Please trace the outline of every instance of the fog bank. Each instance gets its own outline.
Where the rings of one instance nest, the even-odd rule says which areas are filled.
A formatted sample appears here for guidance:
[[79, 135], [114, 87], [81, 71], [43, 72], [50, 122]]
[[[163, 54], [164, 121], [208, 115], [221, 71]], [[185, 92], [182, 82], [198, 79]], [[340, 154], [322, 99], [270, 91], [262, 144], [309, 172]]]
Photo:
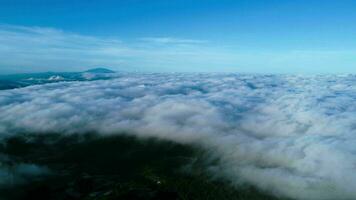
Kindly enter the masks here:
[[[0, 138], [26, 133], [45, 134], [54, 132], [64, 134], [95, 132], [104, 135], [119, 134], [124, 132], [142, 137], [154, 137], [183, 143], [200, 145], [213, 155], [220, 157], [219, 164], [209, 169], [213, 176], [225, 178], [237, 185], [247, 183], [274, 194], [299, 199], [356, 199], [356, 176], [354, 172], [356, 167], [356, 95], [355, 76], [308, 76], [213, 74], [129, 74], [115, 79], [85, 82], [67, 82], [33, 86], [19, 89], [0, 91]], [[6, 168], [0, 166], [0, 174], [6, 174]]]

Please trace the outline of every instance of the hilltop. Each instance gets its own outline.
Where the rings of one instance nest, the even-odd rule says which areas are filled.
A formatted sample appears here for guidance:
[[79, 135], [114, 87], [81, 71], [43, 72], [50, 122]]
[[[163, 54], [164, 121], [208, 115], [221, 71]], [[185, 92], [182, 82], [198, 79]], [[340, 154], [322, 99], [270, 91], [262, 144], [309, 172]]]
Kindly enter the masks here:
[[116, 72], [105, 68], [92, 68], [94, 69], [90, 69], [84, 72], [93, 73], [114, 73]]

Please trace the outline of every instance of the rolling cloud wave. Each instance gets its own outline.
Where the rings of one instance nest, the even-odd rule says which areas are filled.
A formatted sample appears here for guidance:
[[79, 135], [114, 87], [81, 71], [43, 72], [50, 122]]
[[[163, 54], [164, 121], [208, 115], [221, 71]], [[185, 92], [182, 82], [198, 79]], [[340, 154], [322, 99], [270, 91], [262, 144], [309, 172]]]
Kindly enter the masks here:
[[228, 179], [235, 184], [251, 184], [275, 194], [298, 199], [356, 199], [356, 176], [354, 172], [356, 168], [356, 97], [355, 76], [309, 76], [215, 74], [132, 74], [110, 80], [58, 83], [34, 86], [18, 89], [0, 91], [0, 130], [2, 138], [26, 132], [41, 134], [56, 131], [64, 134], [81, 133], [93, 131], [103, 135], [118, 134], [124, 132], [142, 137], [154, 137], [183, 143], [200, 145], [219, 158], [219, 165], [210, 169], [214, 175]]

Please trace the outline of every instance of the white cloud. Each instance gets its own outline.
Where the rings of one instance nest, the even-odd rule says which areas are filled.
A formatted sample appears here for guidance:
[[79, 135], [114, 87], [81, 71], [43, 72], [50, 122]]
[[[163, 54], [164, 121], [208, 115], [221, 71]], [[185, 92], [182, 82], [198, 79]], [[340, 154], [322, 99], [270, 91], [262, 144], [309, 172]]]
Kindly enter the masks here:
[[248, 183], [275, 194], [300, 199], [356, 199], [356, 176], [354, 172], [356, 168], [356, 159], [354, 155], [356, 151], [356, 107], [355, 103], [356, 97], [355, 76], [295, 76], [216, 74], [127, 74], [116, 79], [87, 82], [59, 83], [27, 87], [21, 89], [0, 91], [0, 129], [3, 137], [16, 134], [24, 131], [38, 134], [56, 131], [66, 134], [94, 131], [104, 135], [109, 134], [118, 134], [125, 132], [144, 137], [155, 137], [190, 144], [199, 144], [220, 160], [219, 165], [210, 169], [212, 175], [228, 179], [236, 184]]

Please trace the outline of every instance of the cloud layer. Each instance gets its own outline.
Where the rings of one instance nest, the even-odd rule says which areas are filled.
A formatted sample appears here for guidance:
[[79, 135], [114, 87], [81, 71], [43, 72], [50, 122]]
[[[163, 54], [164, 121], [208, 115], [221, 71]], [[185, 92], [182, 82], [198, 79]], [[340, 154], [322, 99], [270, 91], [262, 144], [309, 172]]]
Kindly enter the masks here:
[[116, 79], [86, 82], [74, 82], [58, 83], [34, 86], [18, 89], [0, 91], [0, 132], [2, 138], [26, 132], [43, 134], [55, 131], [65, 134], [80, 133], [94, 131], [104, 135], [124, 132], [142, 137], [154, 137], [183, 143], [200, 145], [214, 156], [219, 157], [219, 164], [210, 168], [212, 175], [230, 180], [234, 184], [251, 184], [274, 194], [299, 199], [356, 199], [356, 176], [354, 172], [356, 168], [356, 97], [355, 76], [309, 76], [246, 75], [230, 74], [178, 74], [127, 74]]

